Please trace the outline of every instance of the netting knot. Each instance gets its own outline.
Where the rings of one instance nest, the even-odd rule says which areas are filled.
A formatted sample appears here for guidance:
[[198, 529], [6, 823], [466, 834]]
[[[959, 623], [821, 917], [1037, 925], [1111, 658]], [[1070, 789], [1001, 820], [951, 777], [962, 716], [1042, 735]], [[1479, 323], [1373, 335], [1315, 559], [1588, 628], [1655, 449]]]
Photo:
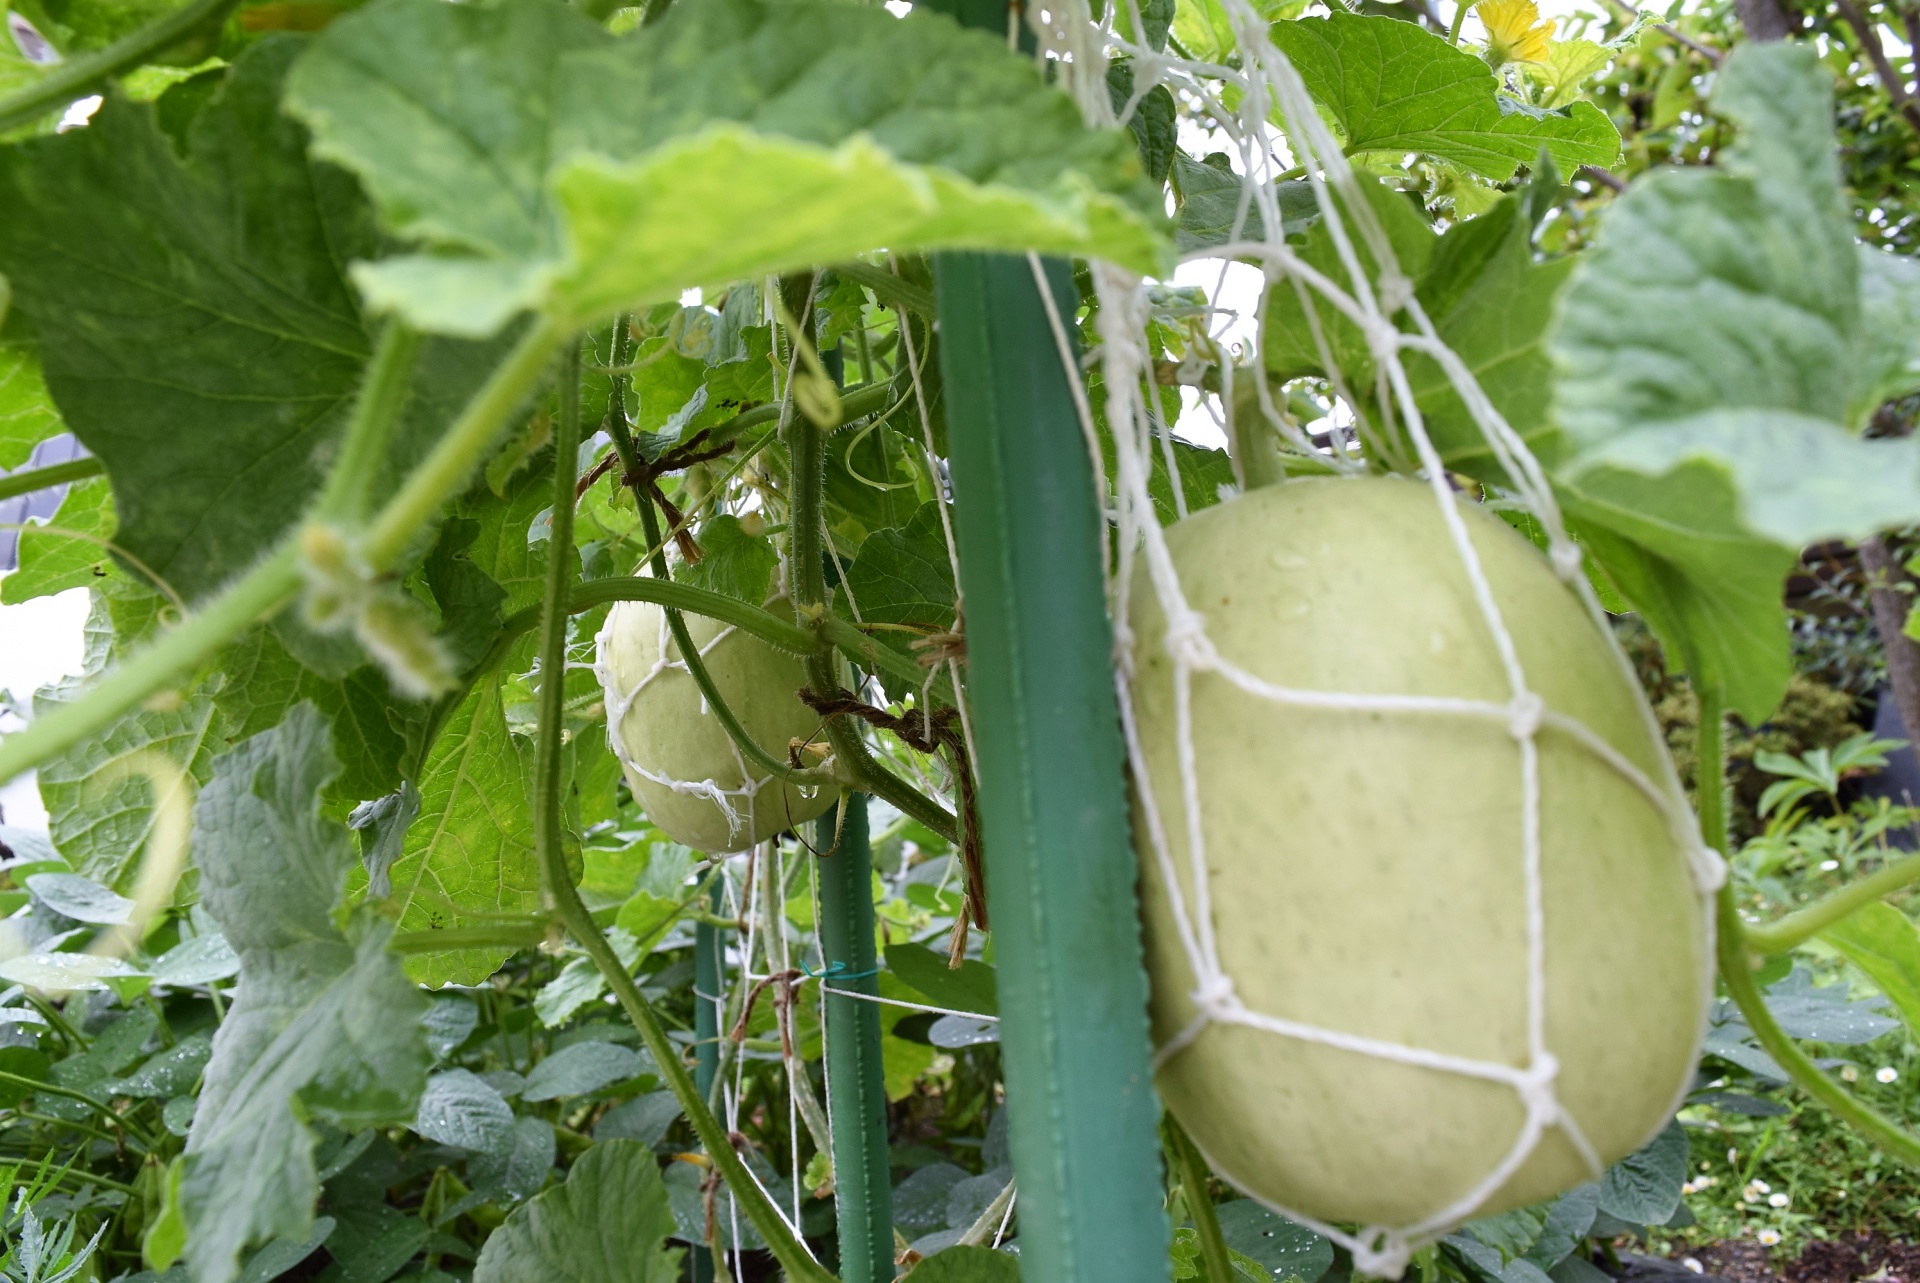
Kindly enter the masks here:
[[1385, 364], [1395, 358], [1401, 346], [1404, 336], [1386, 314], [1367, 318], [1364, 329], [1370, 352], [1375, 361]]
[[1204, 616], [1189, 609], [1183, 609], [1169, 614], [1163, 643], [1168, 653], [1178, 663], [1192, 670], [1206, 670], [1214, 667], [1216, 655], [1210, 639], [1207, 635]]
[[1196, 1004], [1204, 1014], [1213, 1019], [1222, 1019], [1230, 1017], [1238, 1007], [1238, 999], [1232, 978], [1223, 973], [1216, 972], [1201, 978], [1192, 995]]
[[1690, 867], [1696, 888], [1702, 894], [1716, 893], [1725, 883], [1728, 872], [1727, 862], [1719, 853], [1703, 843], [1697, 841], [1690, 844], [1688, 852]]
[[1393, 1231], [1378, 1226], [1366, 1228], [1351, 1248], [1355, 1272], [1377, 1278], [1398, 1279], [1403, 1275], [1411, 1259], [1412, 1245]]
[[1508, 732], [1515, 740], [1527, 740], [1538, 732], [1546, 712], [1545, 700], [1535, 692], [1524, 690], [1514, 696], [1508, 707]]
[[1544, 1050], [1516, 1083], [1516, 1090], [1529, 1114], [1547, 1124], [1551, 1123], [1559, 1116], [1560, 1108], [1554, 1089], [1560, 1065], [1556, 1057]]
[[1574, 582], [1582, 572], [1584, 561], [1583, 553], [1578, 544], [1563, 538], [1555, 538], [1550, 544], [1549, 559], [1556, 575], [1564, 582]]

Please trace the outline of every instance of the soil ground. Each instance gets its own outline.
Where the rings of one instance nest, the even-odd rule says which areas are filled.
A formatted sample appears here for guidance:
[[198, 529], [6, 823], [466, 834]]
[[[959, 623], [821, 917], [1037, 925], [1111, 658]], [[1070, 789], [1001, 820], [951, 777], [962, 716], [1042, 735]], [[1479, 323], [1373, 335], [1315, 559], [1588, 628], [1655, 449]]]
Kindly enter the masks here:
[[[1920, 1283], [1920, 1244], [1897, 1242], [1876, 1233], [1843, 1235], [1837, 1239], [1810, 1243], [1795, 1261], [1776, 1261], [1769, 1249], [1754, 1241], [1738, 1240], [1688, 1249], [1676, 1258], [1692, 1257], [1700, 1263], [1705, 1274], [1737, 1283], [1852, 1283], [1856, 1280], [1870, 1280], [1874, 1283]], [[1680, 1276], [1659, 1271], [1662, 1283]], [[1649, 1283], [1656, 1271], [1648, 1270]]]

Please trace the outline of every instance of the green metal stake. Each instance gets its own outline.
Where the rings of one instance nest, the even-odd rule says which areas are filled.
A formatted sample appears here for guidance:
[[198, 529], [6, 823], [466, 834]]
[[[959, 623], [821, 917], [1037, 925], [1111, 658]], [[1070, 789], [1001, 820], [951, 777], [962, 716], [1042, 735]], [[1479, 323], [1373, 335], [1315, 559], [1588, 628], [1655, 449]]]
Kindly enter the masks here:
[[[720, 928], [705, 922], [697, 922], [695, 932], [694, 960], [695, 1028], [695, 1084], [700, 1096], [713, 1106], [720, 1055], [720, 1011], [724, 987], [724, 940]], [[713, 1260], [703, 1245], [692, 1251], [692, 1274], [694, 1283], [712, 1283], [714, 1276]], [[716, 915], [723, 907], [721, 881], [716, 879], [710, 891], [710, 907]]]
[[[965, 603], [970, 699], [977, 754], [981, 832], [1000, 985], [1001, 1035], [1019, 1213], [1020, 1269], [1028, 1283], [1165, 1283], [1170, 1273], [1137, 900], [1099, 541], [1104, 537], [1085, 443], [1052, 327], [1027, 258], [948, 253], [935, 261], [957, 538]], [[1076, 295], [1064, 263], [1048, 267], [1051, 294], [1070, 328]]]
[[[825, 1002], [825, 1054], [840, 1258], [839, 1271], [844, 1283], [892, 1283], [894, 1276], [889, 1150], [879, 1007], [869, 1001], [828, 993]], [[816, 821], [815, 847], [832, 853], [818, 860], [823, 986], [877, 996], [878, 990], [867, 800], [862, 794], [848, 794], [842, 820], [831, 812]]]

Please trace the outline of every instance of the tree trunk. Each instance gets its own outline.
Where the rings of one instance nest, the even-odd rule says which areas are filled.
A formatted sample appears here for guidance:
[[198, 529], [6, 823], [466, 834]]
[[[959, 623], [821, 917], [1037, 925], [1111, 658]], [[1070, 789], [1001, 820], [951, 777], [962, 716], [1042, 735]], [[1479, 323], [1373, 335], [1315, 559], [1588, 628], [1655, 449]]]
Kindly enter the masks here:
[[1859, 557], [1868, 580], [1870, 600], [1877, 628], [1882, 640], [1891, 695], [1909, 737], [1920, 736], [1920, 644], [1905, 633], [1905, 625], [1914, 597], [1915, 582], [1898, 559], [1890, 553], [1883, 536], [1875, 535], [1859, 543]]
[[1736, 14], [1749, 40], [1756, 43], [1784, 40], [1795, 28], [1779, 0], [1735, 0]]

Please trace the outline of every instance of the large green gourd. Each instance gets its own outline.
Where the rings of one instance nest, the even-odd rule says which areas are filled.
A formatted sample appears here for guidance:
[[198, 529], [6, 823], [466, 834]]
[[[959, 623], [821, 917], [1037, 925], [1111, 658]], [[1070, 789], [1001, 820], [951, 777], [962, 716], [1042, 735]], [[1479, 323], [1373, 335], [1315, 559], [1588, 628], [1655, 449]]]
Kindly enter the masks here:
[[[1193, 732], [1211, 899], [1222, 967], [1248, 1010], [1406, 1045], [1525, 1067], [1527, 975], [1520, 748], [1504, 722], [1280, 705], [1203, 672], [1193, 678]], [[1171, 527], [1166, 538], [1188, 598], [1221, 655], [1264, 681], [1298, 689], [1509, 700], [1503, 669], [1432, 490], [1411, 481], [1318, 479], [1260, 489]], [[1708, 1002], [1709, 927], [1684, 844], [1656, 802], [1562, 731], [1539, 733], [1547, 1044], [1561, 1065], [1556, 1093], [1605, 1163], [1631, 1153], [1665, 1123], [1692, 1071]], [[1513, 1146], [1525, 1113], [1512, 1087], [1396, 1063], [1247, 1027], [1214, 1023], [1158, 1071], [1162, 1095], [1223, 1176], [1267, 1201], [1329, 1221], [1414, 1226], [1471, 1192]], [[1574, 595], [1520, 535], [1464, 502], [1460, 509], [1531, 686], [1551, 709], [1582, 721], [1654, 781], [1668, 778], [1638, 692]], [[1193, 904], [1165, 621], [1144, 572], [1133, 585], [1134, 703], [1154, 795], [1189, 907]], [[1140, 809], [1136, 808], [1156, 1045], [1167, 1045], [1195, 1017], [1194, 980]], [[1592, 1177], [1565, 1134], [1552, 1128], [1481, 1213], [1530, 1203]]]
[[[621, 602], [614, 606], [599, 637], [596, 670], [605, 694], [610, 737], [628, 783], [649, 819], [675, 841], [709, 854], [739, 851], [827, 811], [839, 798], [832, 787], [803, 788], [779, 783], [740, 754], [687, 671], [659, 606], [645, 602]], [[821, 719], [796, 698], [807, 682], [800, 659], [748, 634], [701, 616], [685, 615], [686, 627], [721, 695], [756, 743], [771, 753], [785, 757], [791, 740], [815, 738]]]

